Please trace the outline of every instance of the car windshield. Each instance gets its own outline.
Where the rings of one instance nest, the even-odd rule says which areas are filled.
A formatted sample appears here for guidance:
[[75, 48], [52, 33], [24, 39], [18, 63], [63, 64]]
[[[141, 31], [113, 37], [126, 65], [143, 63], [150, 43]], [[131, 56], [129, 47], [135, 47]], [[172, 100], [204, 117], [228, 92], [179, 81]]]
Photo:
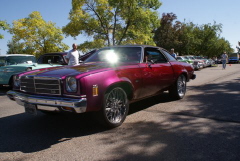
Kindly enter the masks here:
[[183, 60], [183, 58], [181, 57], [177, 57], [177, 60]]
[[85, 63], [90, 62], [108, 62], [113, 63], [122, 62], [126, 62], [139, 63], [141, 59], [141, 47], [113, 47], [111, 48], [106, 48], [99, 50], [96, 52], [94, 54], [84, 61]]
[[23, 64], [29, 64], [36, 63], [36, 60], [34, 56], [10, 56], [6, 58], [5, 61], [6, 65], [10, 65]]
[[204, 59], [200, 56], [194, 56], [195, 59]]
[[4, 66], [5, 64], [5, 57], [0, 57], [0, 66]]
[[189, 56], [190, 61], [191, 60], [195, 60], [196, 59], [192, 56]]

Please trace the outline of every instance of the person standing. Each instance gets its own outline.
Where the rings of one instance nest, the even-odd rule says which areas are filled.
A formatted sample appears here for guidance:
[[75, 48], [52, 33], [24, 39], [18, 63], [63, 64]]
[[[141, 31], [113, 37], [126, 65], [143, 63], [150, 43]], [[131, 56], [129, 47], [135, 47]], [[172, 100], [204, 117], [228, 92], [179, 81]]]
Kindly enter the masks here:
[[172, 48], [170, 53], [172, 57], [173, 56], [175, 59], [177, 55], [174, 53], [174, 49]]
[[68, 65], [79, 65], [79, 53], [77, 49], [77, 45], [74, 43], [72, 46], [72, 50], [69, 51], [66, 57], [66, 58]]
[[222, 59], [221, 58], [222, 62], [222, 69], [226, 69], [226, 65], [228, 57], [227, 53], [225, 52], [224, 52], [221, 57]]

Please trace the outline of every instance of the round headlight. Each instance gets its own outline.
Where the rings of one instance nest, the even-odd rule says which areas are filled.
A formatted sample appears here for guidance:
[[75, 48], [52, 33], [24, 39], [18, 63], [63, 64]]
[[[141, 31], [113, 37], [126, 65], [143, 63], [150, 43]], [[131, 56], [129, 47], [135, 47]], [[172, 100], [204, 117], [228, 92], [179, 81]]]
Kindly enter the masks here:
[[76, 78], [72, 77], [67, 77], [66, 82], [66, 87], [68, 88], [66, 88], [68, 92], [76, 92], [77, 90], [77, 83]]
[[15, 87], [20, 87], [20, 77], [15, 75], [14, 77], [13, 75], [13, 82]]

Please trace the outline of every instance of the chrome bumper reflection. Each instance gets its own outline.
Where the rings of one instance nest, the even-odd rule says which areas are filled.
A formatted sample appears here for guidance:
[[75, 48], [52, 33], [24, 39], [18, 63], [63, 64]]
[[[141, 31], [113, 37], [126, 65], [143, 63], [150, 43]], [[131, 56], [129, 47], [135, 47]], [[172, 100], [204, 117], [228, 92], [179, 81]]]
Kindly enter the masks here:
[[40, 110], [55, 111], [59, 111], [61, 110], [70, 111], [63, 108], [66, 107], [70, 108], [76, 112], [77, 113], [82, 113], [86, 112], [87, 104], [87, 99], [85, 98], [72, 98], [56, 97], [40, 96], [24, 94], [19, 92], [13, 91], [9, 91], [8, 90], [7, 95], [10, 99], [15, 101], [20, 105], [24, 106], [24, 103], [29, 103], [33, 104], [38, 105], [38, 109]]

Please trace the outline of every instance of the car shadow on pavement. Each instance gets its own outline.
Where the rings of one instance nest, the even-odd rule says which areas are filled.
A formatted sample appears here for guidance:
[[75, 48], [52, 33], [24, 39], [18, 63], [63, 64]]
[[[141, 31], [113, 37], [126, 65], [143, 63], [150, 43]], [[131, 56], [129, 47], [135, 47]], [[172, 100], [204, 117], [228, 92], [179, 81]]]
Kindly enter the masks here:
[[[240, 100], [240, 78], [221, 84], [210, 84], [196, 87], [192, 93], [178, 103], [187, 106], [178, 112], [163, 113], [162, 111], [148, 109], [147, 111], [149, 116], [140, 121], [136, 121], [124, 124], [119, 128], [107, 131], [108, 135], [103, 136], [101, 140], [97, 144], [111, 144], [116, 142], [121, 139], [121, 143], [110, 151], [108, 151], [115, 160], [136, 160], [140, 161], [145, 160], [197, 160], [240, 160], [240, 148], [239, 144], [240, 140], [240, 108], [239, 104]], [[112, 135], [116, 137], [108, 137]], [[192, 103], [196, 104], [193, 107]]]
[[2, 96], [6, 95], [7, 91], [11, 90], [11, 88], [9, 87], [0, 87], [0, 96]]
[[[55, 144], [65, 141], [69, 140], [75, 137], [79, 137], [98, 133], [110, 130], [101, 126], [93, 117], [95, 116], [90, 113], [78, 114], [66, 114], [46, 115], [40, 112], [35, 116], [23, 113], [10, 116], [2, 118], [0, 118], [0, 125], [1, 129], [0, 138], [0, 152], [13, 152], [20, 151], [26, 153], [30, 153], [40, 151], [48, 148]], [[162, 94], [161, 96], [157, 96], [150, 98], [131, 104], [130, 103], [130, 108], [129, 115], [134, 113], [145, 109], [155, 104], [162, 103], [160, 102], [171, 101], [167, 97], [168, 94]]]
[[164, 93], [151, 97], [135, 102], [131, 104], [130, 105], [129, 111], [128, 115], [134, 114], [135, 113], [146, 109], [150, 107], [161, 103], [165, 103], [175, 101], [173, 100], [169, 97], [169, 96], [168, 92], [164, 92]]
[[220, 84], [214, 83], [196, 87], [191, 87], [191, 90], [195, 90], [196, 94], [192, 94], [189, 98], [188, 96], [188, 101], [192, 102], [196, 102], [194, 107], [188, 106], [188, 110], [184, 110], [178, 113], [181, 114], [190, 115], [198, 117], [214, 119], [216, 120], [223, 121], [240, 123], [240, 103], [239, 105], [240, 99], [240, 76], [239, 78]]
[[39, 114], [35, 116], [23, 113], [3, 118], [0, 118], [0, 126], [1, 130], [0, 135], [0, 152], [13, 152], [20, 151], [26, 153], [37, 152], [48, 148], [55, 144], [74, 138], [101, 132], [107, 130], [102, 127], [96, 124], [87, 113], [85, 114], [74, 115], [72, 114], [66, 114], [46, 115], [39, 112]]
[[[99, 145], [111, 145], [111, 148], [107, 150], [105, 154], [109, 154], [115, 160], [239, 160], [240, 156], [239, 152], [240, 148], [239, 144], [240, 140], [240, 112], [239, 103], [240, 97], [239, 93], [240, 89], [239, 84], [240, 78], [223, 84], [210, 84], [192, 88], [193, 94], [187, 96], [185, 99], [178, 101], [179, 104], [183, 103], [186, 107], [182, 111], [170, 113], [165, 113], [155, 110], [151, 111], [150, 107], [160, 103], [166, 103], [171, 101], [166, 93], [131, 104], [129, 115], [135, 114], [136, 112], [148, 109], [146, 112], [150, 114], [149, 118], [124, 124], [118, 128], [108, 130], [100, 126], [87, 113], [78, 115], [64, 114], [50, 116], [42, 114], [36, 116], [32, 116], [24, 113], [6, 117], [0, 119], [0, 152], [13, 152], [20, 151], [24, 153], [28, 153], [37, 152], [49, 148], [53, 145], [78, 137], [101, 133], [100, 139], [98, 138], [94, 144]], [[185, 102], [194, 102], [195, 105], [189, 104]], [[106, 161], [112, 159], [102, 159]]]

